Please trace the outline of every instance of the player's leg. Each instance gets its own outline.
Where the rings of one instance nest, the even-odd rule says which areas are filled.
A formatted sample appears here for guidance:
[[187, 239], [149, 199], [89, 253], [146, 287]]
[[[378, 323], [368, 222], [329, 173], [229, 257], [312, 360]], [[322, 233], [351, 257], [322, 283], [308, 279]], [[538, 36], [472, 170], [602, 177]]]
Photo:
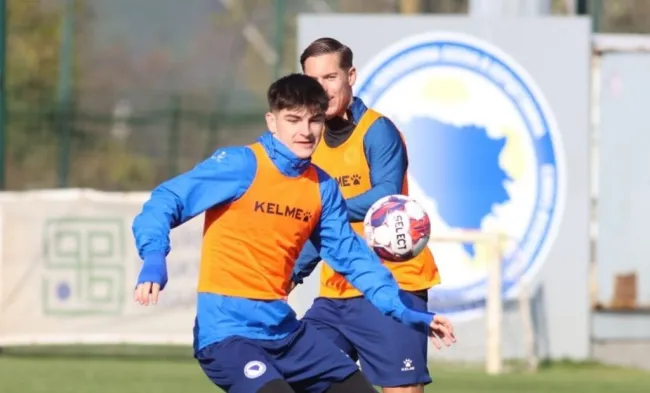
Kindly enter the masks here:
[[383, 387], [381, 388], [383, 393], [423, 393], [425, 392], [424, 388], [425, 384], [418, 384], [414, 385], [407, 385], [395, 387]]
[[333, 383], [327, 391], [327, 393], [377, 393], [377, 392], [370, 382], [361, 372], [362, 371], [357, 371], [342, 381]]
[[332, 384], [326, 393], [376, 393], [376, 391], [365, 376], [363, 375], [361, 371], [357, 371], [343, 381]]
[[197, 352], [195, 356], [207, 377], [216, 385], [228, 393], [294, 393], [294, 391], [275, 366], [272, 357], [260, 346], [256, 340], [251, 340], [239, 337], [233, 337], [218, 343], [210, 345]]
[[[292, 335], [291, 342], [287, 347], [283, 348], [276, 357], [276, 366], [295, 391], [309, 393], [324, 393], [335, 387], [349, 390], [334, 390], [334, 392], [364, 393], [374, 391], [365, 389], [373, 387], [361, 374], [362, 380], [353, 375], [359, 372], [357, 364], [317, 329], [302, 322], [300, 328]], [[274, 348], [266, 348], [270, 353], [274, 353]], [[356, 390], [351, 390], [351, 382]]]
[[342, 313], [342, 308], [340, 304], [341, 300], [322, 298], [320, 297], [315, 299], [312, 305], [305, 314], [301, 320], [309, 326], [316, 329], [334, 343], [350, 357], [356, 362], [359, 358], [354, 348], [348, 339], [340, 332]]
[[[363, 372], [373, 385], [382, 386], [384, 393], [424, 393], [424, 385], [429, 384], [431, 380], [427, 365], [427, 348], [428, 338], [426, 329], [415, 329], [402, 324], [382, 314], [364, 298], [350, 299], [349, 308], [346, 314], [345, 335], [352, 342], [359, 354], [361, 368]], [[405, 292], [401, 294], [403, 302], [418, 311], [426, 311], [427, 307], [426, 291], [416, 294]]]

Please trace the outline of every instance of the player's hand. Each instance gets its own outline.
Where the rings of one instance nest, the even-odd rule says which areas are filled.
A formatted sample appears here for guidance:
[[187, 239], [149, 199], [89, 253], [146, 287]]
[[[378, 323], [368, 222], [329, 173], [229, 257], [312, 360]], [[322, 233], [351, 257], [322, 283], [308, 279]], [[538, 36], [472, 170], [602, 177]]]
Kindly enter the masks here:
[[287, 289], [286, 292], [288, 296], [296, 286], [296, 284], [292, 279], [287, 286]]
[[165, 287], [168, 281], [166, 263], [164, 257], [156, 256], [152, 257], [145, 257], [143, 265], [137, 280], [137, 283], [134, 295], [134, 300], [142, 305], [147, 306], [151, 303], [153, 305], [157, 304], [158, 300], [159, 294]]
[[135, 290], [135, 301], [142, 305], [147, 306], [151, 303], [153, 305], [157, 304], [159, 295], [161, 289], [161, 285], [157, 283], [147, 282], [143, 282], [145, 283], [138, 284]]
[[450, 320], [445, 317], [439, 315], [435, 315], [430, 325], [429, 335], [433, 344], [438, 350], [442, 349], [443, 344], [447, 347], [456, 342], [453, 326]]

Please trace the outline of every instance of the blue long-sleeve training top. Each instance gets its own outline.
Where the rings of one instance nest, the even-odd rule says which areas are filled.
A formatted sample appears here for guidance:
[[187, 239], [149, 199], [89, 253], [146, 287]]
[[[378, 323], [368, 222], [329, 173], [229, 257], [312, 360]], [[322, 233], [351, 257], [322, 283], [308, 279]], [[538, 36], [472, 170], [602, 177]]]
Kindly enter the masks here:
[[[372, 187], [367, 191], [357, 196], [346, 200], [348, 208], [348, 216], [351, 222], [362, 222], [367, 212], [374, 203], [385, 196], [400, 194], [408, 165], [408, 157], [406, 148], [395, 125], [387, 117], [380, 117], [369, 128], [364, 137], [363, 144], [365, 156], [370, 170], [370, 182]], [[321, 259], [319, 254], [313, 244], [307, 243], [301, 252], [295, 265], [292, 280], [297, 283], [301, 283], [303, 279], [311, 274]], [[354, 131], [355, 126], [368, 109], [360, 98], [355, 97], [350, 106], [348, 112], [351, 121], [350, 125], [339, 130], [328, 129], [326, 132], [336, 135], [332, 142], [342, 144]], [[326, 136], [321, 143], [329, 143]]]
[[[212, 156], [189, 171], [165, 182], [152, 191], [151, 196], [133, 222], [133, 232], [138, 252], [144, 263], [138, 282], [161, 282], [166, 280], [165, 256], [170, 252], [169, 234], [172, 229], [212, 207], [237, 200], [244, 194], [253, 181], [257, 166], [254, 154], [248, 147], [232, 147], [217, 150]], [[406, 308], [399, 298], [399, 289], [390, 272], [382, 266], [378, 258], [353, 231], [348, 221], [346, 205], [335, 181], [322, 170], [318, 170], [322, 207], [321, 219], [310, 239], [314, 248], [370, 300], [381, 312], [407, 324], [415, 326], [428, 325], [434, 314], [416, 312]], [[195, 351], [233, 335], [257, 339], [279, 339], [285, 337], [297, 328], [298, 324], [295, 313], [285, 300], [264, 301], [225, 296], [209, 293], [199, 293], [194, 333]], [[287, 176], [297, 176], [307, 169], [310, 162], [299, 158], [267, 132], [258, 139], [278, 169]]]

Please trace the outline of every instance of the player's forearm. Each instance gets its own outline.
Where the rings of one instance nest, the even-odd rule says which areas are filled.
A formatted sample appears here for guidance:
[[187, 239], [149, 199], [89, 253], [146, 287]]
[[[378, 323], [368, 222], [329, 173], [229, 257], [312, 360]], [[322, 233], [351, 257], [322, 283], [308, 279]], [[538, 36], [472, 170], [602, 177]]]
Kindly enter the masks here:
[[378, 260], [377, 263], [368, 264], [370, 263], [357, 262], [356, 268], [349, 272], [341, 272], [352, 285], [357, 289], [378, 309], [384, 314], [401, 321], [402, 316], [406, 310], [406, 306], [401, 301], [399, 297], [399, 287], [387, 269], [379, 261]]
[[[433, 314], [419, 312], [408, 308], [401, 300], [399, 287], [388, 270], [383, 265], [379, 265], [377, 272], [383, 270], [381, 275], [366, 277], [370, 282], [368, 286], [359, 280], [352, 284], [363, 293], [366, 298], [378, 309], [385, 315], [389, 316], [404, 324], [415, 327], [420, 327], [429, 326], [433, 318]], [[374, 281], [382, 279], [383, 277], [383, 281]]]
[[145, 203], [141, 213], [134, 219], [132, 228], [138, 252], [143, 262], [137, 283], [155, 283], [160, 285], [160, 290], [166, 286], [167, 277], [166, 257], [170, 249], [169, 242], [169, 234], [172, 228], [180, 222], [180, 216], [177, 198], [162, 186], [153, 191], [150, 200]]
[[410, 326], [428, 326], [433, 318], [433, 314], [423, 313], [411, 310], [403, 303], [400, 297], [400, 290], [397, 283], [390, 272], [381, 262], [375, 253], [366, 246], [362, 239], [357, 234], [342, 239], [340, 245], [336, 251], [328, 248], [327, 252], [335, 252], [331, 258], [325, 255], [323, 259], [328, 262], [333, 269], [341, 274], [373, 304], [382, 313]]
[[308, 277], [313, 271], [320, 261], [320, 255], [311, 241], [308, 241], [304, 246], [295, 264], [292, 276], [292, 281], [297, 284], [302, 283], [304, 278]]
[[418, 328], [429, 326], [433, 320], [434, 314], [416, 311], [409, 308], [402, 302], [399, 292], [399, 288], [396, 292], [397, 284], [395, 284], [395, 288], [391, 285], [380, 288], [371, 296], [364, 295], [370, 302], [384, 314], [392, 317], [403, 324]]
[[167, 191], [164, 187], [159, 187], [153, 191], [151, 197], [143, 206], [141, 213], [136, 216], [132, 225], [132, 229], [138, 252], [141, 258], [145, 259], [145, 256], [161, 255], [164, 257], [169, 251], [169, 234], [172, 228], [177, 225], [179, 218], [179, 214], [178, 203], [173, 195]]
[[309, 276], [313, 271], [316, 267], [320, 261], [320, 257], [312, 260], [305, 264], [303, 264], [301, 268], [294, 268], [292, 276], [292, 281], [296, 284], [301, 284], [305, 278]]

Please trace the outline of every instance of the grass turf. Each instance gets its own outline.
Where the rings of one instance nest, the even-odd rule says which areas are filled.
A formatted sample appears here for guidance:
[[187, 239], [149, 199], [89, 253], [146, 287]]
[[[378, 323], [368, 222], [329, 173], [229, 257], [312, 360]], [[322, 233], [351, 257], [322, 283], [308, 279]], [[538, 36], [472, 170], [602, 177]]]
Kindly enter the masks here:
[[[85, 347], [61, 347], [53, 349], [35, 348], [5, 350], [0, 356], [0, 393], [124, 393], [138, 392], [175, 393], [181, 392], [204, 393], [219, 391], [207, 379], [185, 349], [126, 347], [89, 348]], [[427, 387], [427, 392], [464, 393], [506, 393], [510, 392], [543, 393], [603, 393], [620, 392], [633, 393], [650, 392], [650, 373], [593, 364], [557, 363], [543, 366], [538, 373], [511, 373], [496, 377], [486, 375], [476, 367], [441, 364], [432, 364], [430, 368], [435, 382]]]

